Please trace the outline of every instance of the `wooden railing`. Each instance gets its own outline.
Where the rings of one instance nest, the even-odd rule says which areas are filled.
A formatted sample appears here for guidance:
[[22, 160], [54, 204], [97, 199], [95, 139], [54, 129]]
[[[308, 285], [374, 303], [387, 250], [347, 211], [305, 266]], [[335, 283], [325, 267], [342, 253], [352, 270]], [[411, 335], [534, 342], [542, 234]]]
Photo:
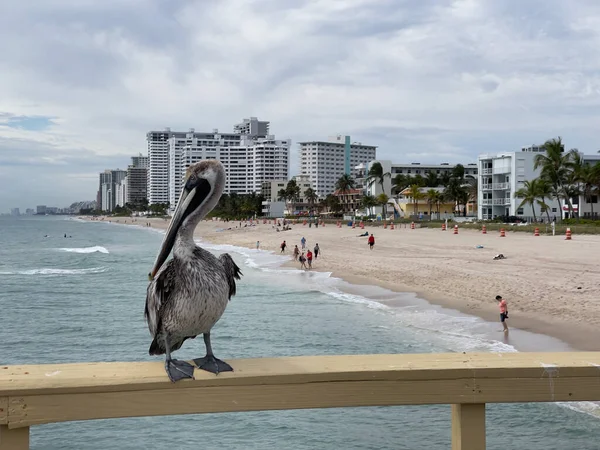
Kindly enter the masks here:
[[21, 450], [29, 448], [29, 427], [33, 425], [77, 420], [164, 415], [248, 411], [370, 406], [452, 404], [452, 449], [457, 450], [480, 450], [485, 448], [485, 403], [517, 402], [600, 401], [600, 353], [587, 353], [421, 354], [347, 356], [319, 356], [232, 360], [236, 372], [217, 375], [196, 371], [196, 379], [172, 384], [167, 379], [162, 362], [61, 364], [55, 365], [0, 366], [0, 450]]

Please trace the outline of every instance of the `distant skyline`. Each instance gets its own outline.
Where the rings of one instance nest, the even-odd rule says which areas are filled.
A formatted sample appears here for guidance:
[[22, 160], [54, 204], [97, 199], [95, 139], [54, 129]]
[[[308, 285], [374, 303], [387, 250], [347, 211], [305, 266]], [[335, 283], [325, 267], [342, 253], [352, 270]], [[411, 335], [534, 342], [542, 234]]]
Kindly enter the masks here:
[[95, 199], [99, 171], [126, 167], [132, 155], [146, 154], [145, 132], [155, 129], [231, 130], [233, 124], [250, 115], [271, 122], [271, 131], [279, 138], [292, 138], [292, 175], [299, 171], [297, 142], [348, 133], [354, 140], [378, 146], [378, 158], [402, 162], [475, 162], [479, 152], [513, 151], [561, 135], [567, 147], [595, 154], [600, 147], [598, 129], [600, 105], [600, 61], [595, 56], [600, 45], [600, 2], [589, 0], [478, 1], [474, 0], [271, 0], [249, 1], [153, 0], [85, 2], [5, 0], [0, 17], [0, 41], [4, 43], [0, 67], [0, 211], [41, 205], [66, 206], [75, 201]]

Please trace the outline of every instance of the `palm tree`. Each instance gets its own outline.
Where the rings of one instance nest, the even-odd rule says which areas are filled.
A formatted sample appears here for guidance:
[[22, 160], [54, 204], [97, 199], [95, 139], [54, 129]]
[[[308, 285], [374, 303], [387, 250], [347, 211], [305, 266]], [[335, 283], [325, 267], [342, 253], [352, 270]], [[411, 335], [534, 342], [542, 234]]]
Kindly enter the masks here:
[[282, 188], [277, 192], [278, 200], [283, 201], [285, 201], [287, 197], [287, 194], [286, 189]]
[[444, 190], [444, 197], [446, 198], [455, 204], [455, 207], [460, 205], [466, 196], [468, 201], [468, 193], [465, 197], [466, 190], [461, 181], [457, 178], [452, 177], [449, 182], [446, 186]]
[[367, 211], [367, 215], [371, 215], [371, 209], [379, 204], [377, 199], [373, 196], [369, 194], [367, 194], [362, 197], [361, 202], [362, 207], [366, 209]]
[[540, 203], [538, 203], [540, 199], [543, 201], [544, 195], [544, 186], [543, 188], [544, 181], [539, 179], [532, 179], [534, 180], [524, 182], [524, 187], [518, 190], [514, 193], [514, 197], [522, 200], [518, 207], [519, 208], [526, 204], [530, 206], [532, 210], [534, 221], [537, 221], [535, 209], [535, 205]]
[[383, 220], [387, 219], [386, 211], [386, 207], [389, 200], [389, 196], [385, 193], [381, 193], [376, 197], [377, 203], [383, 207], [384, 214], [383, 216]]
[[336, 189], [343, 193], [347, 192], [355, 187], [355, 180], [348, 174], [344, 174], [337, 180], [336, 185]]
[[437, 200], [438, 196], [438, 191], [432, 188], [425, 193], [429, 207], [429, 217], [431, 221], [432, 214], [432, 210]]
[[440, 181], [436, 173], [432, 171], [431, 171], [427, 173], [426, 180], [426, 186], [429, 187], [433, 188], [434, 187], [438, 187], [440, 183]]
[[318, 195], [317, 195], [315, 190], [310, 187], [308, 187], [304, 192], [304, 199], [309, 203], [311, 212], [314, 208], [315, 203], [318, 199]]
[[580, 190], [584, 197], [586, 202], [590, 203], [591, 211], [591, 217], [594, 218], [594, 213], [592, 199], [592, 195], [597, 195], [600, 187], [600, 161], [593, 165], [584, 162], [581, 154], [577, 153], [574, 157], [573, 166], [573, 172], [574, 178], [580, 188]]
[[371, 166], [368, 172], [368, 176], [367, 176], [366, 180], [369, 186], [369, 187], [376, 183], [380, 184], [383, 192], [385, 193], [384, 182], [386, 178], [391, 178], [391, 172], [385, 172], [380, 162], [374, 162]]
[[[369, 169], [368, 174], [366, 181], [369, 187], [376, 183], [380, 184], [383, 193], [385, 194], [384, 182], [386, 178], [391, 178], [391, 172], [385, 172], [380, 162], [375, 161]], [[384, 218], [388, 217], [387, 216], [387, 203], [382, 205]]]
[[295, 202], [298, 202], [299, 200], [301, 190], [297, 183], [295, 179], [288, 180], [285, 190], [286, 194], [285, 198], [290, 202], [292, 213], [296, 209], [294, 208]]
[[421, 192], [420, 187], [416, 184], [412, 184], [414, 185], [411, 185], [408, 192], [407, 191], [407, 196], [411, 198], [413, 203], [414, 213], [415, 217], [418, 213], [418, 201], [423, 198], [424, 198], [424, 194]]
[[396, 175], [392, 181], [392, 191], [396, 193], [397, 193], [403, 190], [411, 184], [411, 180], [410, 177], [408, 177], [402, 174], [396, 174]]
[[569, 176], [573, 169], [573, 161], [577, 152], [573, 149], [564, 154], [564, 145], [560, 136], [556, 139], [549, 139], [544, 145], [545, 153], [535, 154], [534, 163], [534, 169], [541, 168], [540, 177], [550, 184], [552, 188], [553, 195], [557, 201], [559, 210], [561, 210], [560, 198], [564, 198], [568, 204], [570, 215], [573, 209], [570, 197], [565, 197], [567, 193], [566, 187]]

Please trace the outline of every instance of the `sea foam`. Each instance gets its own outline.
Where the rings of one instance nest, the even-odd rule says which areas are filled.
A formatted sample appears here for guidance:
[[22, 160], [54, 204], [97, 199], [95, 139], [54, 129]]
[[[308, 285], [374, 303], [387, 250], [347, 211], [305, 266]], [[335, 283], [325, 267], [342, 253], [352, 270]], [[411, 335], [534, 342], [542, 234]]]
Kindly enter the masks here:
[[105, 247], [99, 246], [91, 246], [93, 247], [73, 248], [60, 248], [58, 249], [59, 251], [75, 253], [85, 253], [83, 254], [99, 252], [100, 253], [108, 254], [109, 252]]
[[94, 267], [96, 268], [76, 269], [62, 269], [46, 268], [34, 269], [19, 271], [0, 271], [0, 275], [77, 275], [98, 273], [102, 273], [108, 270], [104, 267]]

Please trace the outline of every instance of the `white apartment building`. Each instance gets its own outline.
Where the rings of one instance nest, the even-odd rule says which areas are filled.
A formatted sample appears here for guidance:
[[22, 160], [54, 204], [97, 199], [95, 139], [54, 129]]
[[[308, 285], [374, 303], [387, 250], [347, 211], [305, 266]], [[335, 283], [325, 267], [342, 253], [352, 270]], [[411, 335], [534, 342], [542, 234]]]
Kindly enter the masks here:
[[[458, 164], [443, 163], [439, 164], [415, 163], [394, 163], [388, 160], [377, 160], [355, 167], [357, 189], [363, 189], [365, 193], [376, 196], [383, 192], [380, 183], [373, 183], [370, 187], [366, 181], [370, 167], [376, 162], [379, 162], [382, 166], [384, 173], [391, 173], [390, 177], [385, 177], [383, 187], [387, 195], [391, 197], [391, 192], [393, 184], [394, 178], [399, 174], [410, 177], [421, 175], [424, 179], [431, 173], [435, 173], [440, 178], [446, 174], [450, 175]], [[478, 168], [477, 163], [469, 163], [463, 165], [465, 172], [465, 178], [477, 179]]]
[[359, 142], [351, 142], [350, 136], [337, 135], [325, 141], [316, 141], [300, 142], [300, 171], [302, 175], [309, 175], [313, 188], [321, 198], [334, 192], [337, 180], [344, 174], [354, 175], [354, 168], [361, 164], [366, 164], [376, 158], [376, 146], [365, 145]]
[[[534, 160], [536, 155], [545, 152], [542, 146], [535, 146], [523, 147], [520, 152], [507, 152], [494, 155], [485, 154], [479, 155], [478, 213], [478, 220], [489, 220], [503, 216], [521, 216], [524, 220], [533, 218], [533, 212], [528, 204], [519, 207], [522, 200], [514, 197], [516, 191], [524, 187], [524, 182], [538, 178], [540, 174], [540, 169], [534, 169]], [[591, 217], [591, 201], [595, 206], [594, 211], [596, 215], [598, 198], [594, 196], [590, 199], [581, 197], [571, 199], [575, 215], [582, 217]], [[568, 207], [562, 200], [560, 206], [556, 200], [547, 198], [543, 201], [550, 206], [549, 215], [560, 219], [568, 216]], [[585, 163], [594, 164], [600, 161], [600, 155], [582, 155]], [[536, 214], [538, 218], [547, 217], [545, 213], [541, 214], [541, 208], [536, 205]]]
[[[246, 194], [261, 191], [262, 182], [289, 177], [289, 155], [291, 140], [276, 140], [274, 135], [258, 133], [269, 133], [269, 123], [253, 117], [234, 127], [234, 133], [221, 133], [215, 128], [212, 132], [196, 132], [192, 128], [186, 133], [173, 134], [167, 141], [167, 185], [168, 199], [171, 208], [175, 207], [180, 195], [187, 167], [192, 164], [207, 159], [217, 159], [223, 164], [227, 176], [224, 193]], [[152, 175], [152, 158], [150, 171]]]
[[99, 174], [99, 188], [97, 198], [100, 203], [98, 206], [100, 210], [105, 211], [112, 212], [116, 206], [123, 206], [125, 203], [125, 197], [123, 197], [126, 193], [127, 171], [118, 169], [114, 170], [106, 170]]
[[147, 192], [148, 199], [150, 204], [165, 203], [169, 202], [169, 140], [174, 137], [186, 137], [186, 132], [172, 132], [170, 128], [166, 128], [162, 131], [151, 131], [147, 133], [148, 155]]

